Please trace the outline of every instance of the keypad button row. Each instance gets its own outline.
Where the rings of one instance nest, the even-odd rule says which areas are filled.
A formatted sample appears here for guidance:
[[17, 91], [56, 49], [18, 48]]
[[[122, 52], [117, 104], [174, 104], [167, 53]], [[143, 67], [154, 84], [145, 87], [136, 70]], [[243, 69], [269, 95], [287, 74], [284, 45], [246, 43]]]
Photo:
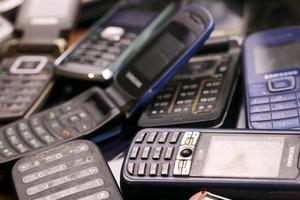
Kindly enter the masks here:
[[131, 151], [129, 157], [130, 159], [135, 160], [139, 158], [143, 160], [147, 160], [151, 158], [154, 160], [159, 160], [162, 158], [165, 160], [171, 160], [173, 156], [174, 152], [174, 147], [169, 147], [164, 150], [163, 147], [157, 147], [153, 148], [149, 146], [147, 146], [142, 149], [138, 146], [134, 146]]
[[298, 105], [297, 101], [287, 101], [285, 102], [275, 103], [269, 104], [265, 104], [250, 106], [250, 113], [259, 113], [264, 112], [277, 111], [290, 109], [294, 109], [299, 107], [300, 109], [300, 100]]
[[61, 164], [49, 167], [43, 168], [43, 169], [39, 171], [35, 171], [32, 173], [26, 175], [22, 177], [22, 182], [26, 184], [29, 183], [36, 181], [55, 174], [62, 172], [67, 171], [76, 167], [85, 165], [91, 163], [95, 161], [95, 159], [93, 156], [89, 155], [85, 156], [83, 156]]
[[67, 60], [67, 62], [75, 62], [85, 64], [93, 65], [104, 68], [108, 67], [112, 62], [114, 62], [117, 57], [121, 54], [123, 50], [129, 46], [135, 38], [136, 37], [131, 34], [125, 34], [125, 36], [120, 40], [115, 42], [111, 41], [108, 41], [98, 36], [102, 35], [100, 34], [92, 34], [91, 37], [90, 41], [86, 41], [82, 44], [79, 47], [79, 48], [74, 51]]
[[254, 128], [259, 129], [286, 129], [299, 128], [300, 126], [299, 117], [295, 117], [297, 118], [291, 118], [279, 120], [266, 121], [256, 122], [251, 122], [251, 126]]
[[133, 162], [129, 162], [127, 165], [127, 170], [130, 175], [134, 175], [135, 173], [139, 176], [145, 176], [147, 175], [152, 176], [169, 176], [170, 170], [170, 164], [168, 163], [140, 163], [138, 164]]
[[65, 184], [69, 182], [84, 178], [86, 177], [93, 176], [99, 173], [99, 169], [96, 167], [90, 167], [92, 168], [85, 169], [68, 175], [55, 179], [36, 185], [30, 187], [26, 190], [26, 194], [30, 196], [37, 194], [49, 189]]
[[[60, 199], [76, 194], [95, 188], [103, 187], [104, 183], [103, 179], [94, 179], [94, 180], [83, 183], [80, 184], [60, 191], [58, 191], [54, 193], [35, 199], [36, 200], [56, 200]], [[89, 196], [81, 198], [81, 200], [89, 200], [92, 198], [94, 198], [96, 200], [102, 199], [106, 199], [109, 197], [109, 193], [107, 191], [103, 191], [100, 193], [94, 194], [93, 196]]]
[[157, 140], [157, 142], [162, 144], [167, 143], [168, 140], [170, 144], [176, 144], [180, 136], [180, 132], [170, 132], [164, 131], [166, 132], [142, 132], [136, 137], [135, 142], [136, 143], [143, 143], [144, 141], [147, 143], [152, 144], [156, 142]]
[[88, 151], [89, 149], [88, 145], [84, 144], [80, 144], [76, 146], [65, 147], [62, 149], [58, 149], [61, 151], [52, 152], [45, 156], [40, 158], [35, 158], [35, 160], [22, 163], [17, 167], [19, 171], [23, 173], [27, 171], [43, 165], [46, 165], [59, 160], [62, 160], [71, 156], [77, 155]]

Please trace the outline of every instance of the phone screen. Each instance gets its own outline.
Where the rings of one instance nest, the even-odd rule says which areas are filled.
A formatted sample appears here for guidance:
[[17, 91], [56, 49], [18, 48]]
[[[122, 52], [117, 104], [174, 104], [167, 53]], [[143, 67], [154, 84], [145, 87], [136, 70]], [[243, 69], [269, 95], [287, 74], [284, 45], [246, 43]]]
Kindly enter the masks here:
[[242, 177], [246, 178], [250, 177], [265, 178], [277, 178], [279, 174], [282, 154], [283, 153], [285, 137], [272, 137], [264, 136], [260, 137], [254, 136], [213, 136], [210, 143], [207, 156], [203, 170], [203, 176], [222, 177]]
[[282, 70], [288, 69], [300, 66], [300, 60], [299, 56], [300, 48], [300, 41], [299, 41], [291, 43], [287, 43], [279, 45], [267, 47], [260, 46], [255, 48], [254, 51], [255, 70], [257, 74], [272, 73], [273, 71]]

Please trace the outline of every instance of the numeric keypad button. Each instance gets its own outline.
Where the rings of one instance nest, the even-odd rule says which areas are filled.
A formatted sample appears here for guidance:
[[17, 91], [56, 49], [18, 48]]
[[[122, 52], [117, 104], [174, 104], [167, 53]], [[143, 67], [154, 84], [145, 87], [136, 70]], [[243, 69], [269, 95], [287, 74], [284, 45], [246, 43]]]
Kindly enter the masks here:
[[161, 169], [161, 175], [164, 176], [168, 176], [169, 175], [169, 171], [170, 165], [169, 163], [163, 163]]
[[280, 102], [285, 101], [294, 100], [296, 99], [296, 95], [293, 93], [288, 93], [290, 94], [275, 95], [271, 96], [270, 99], [271, 102]]
[[156, 163], [151, 163], [150, 168], [149, 175], [152, 176], [156, 176], [158, 171], [158, 164]]
[[145, 176], [146, 170], [146, 165], [147, 167], [146, 163], [140, 163], [138, 167], [138, 174], [137, 172], [138, 176]]
[[273, 123], [273, 127], [276, 129], [285, 129], [296, 128], [300, 126], [299, 119], [300, 118], [290, 118], [292, 119], [287, 119], [275, 121]]
[[258, 129], [271, 129], [273, 128], [272, 123], [271, 121], [266, 121], [264, 122], [252, 122], [251, 124], [253, 128]]
[[269, 104], [264, 104], [260, 105], [250, 106], [250, 113], [253, 113], [266, 112], [270, 111], [271, 109]]
[[173, 155], [174, 147], [168, 147], [165, 153], [164, 159], [167, 160], [171, 160]]
[[287, 101], [289, 102], [275, 103], [271, 104], [271, 107], [272, 111], [283, 110], [297, 108], [297, 106], [298, 106], [296, 101]]
[[148, 135], [147, 142], [148, 143], [154, 143], [155, 139], [156, 139], [157, 133], [156, 132], [152, 132], [147, 134]]
[[147, 146], [145, 147], [144, 147], [141, 157], [143, 159], [148, 159], [149, 158], [150, 150], [151, 152], [151, 147]]
[[140, 147], [136, 146], [135, 145], [132, 149], [129, 157], [131, 158], [129, 159], [136, 159], [138, 155]]
[[143, 142], [145, 137], [146, 137], [146, 133], [144, 132], [141, 133], [140, 132], [137, 138], [136, 137], [135, 143], [142, 143]]
[[159, 136], [158, 143], [165, 143], [167, 139], [168, 135], [168, 132], [163, 132], [159, 133]]
[[272, 112], [272, 119], [275, 120], [280, 119], [284, 119], [288, 118], [297, 117], [298, 115], [298, 111], [296, 110], [284, 110], [282, 111]]
[[151, 157], [155, 160], [159, 160], [161, 156], [162, 148], [163, 147], [156, 147], [153, 153], [153, 157]]
[[250, 114], [250, 121], [254, 121], [252, 122], [259, 121], [266, 121], [271, 120], [271, 113], [258, 113], [256, 114]]
[[135, 167], [135, 163], [131, 162], [129, 162], [127, 166], [127, 170], [130, 175], [133, 175], [134, 173]]
[[170, 143], [173, 144], [177, 143], [178, 140], [180, 135], [180, 132], [175, 132], [171, 133]]

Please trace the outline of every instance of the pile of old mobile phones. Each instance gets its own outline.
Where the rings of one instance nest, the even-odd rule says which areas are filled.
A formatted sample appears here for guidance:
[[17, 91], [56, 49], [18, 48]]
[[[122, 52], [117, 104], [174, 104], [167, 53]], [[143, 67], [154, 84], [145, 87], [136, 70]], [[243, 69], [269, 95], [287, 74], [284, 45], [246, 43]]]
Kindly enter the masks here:
[[249, 15], [249, 7], [248, 2], [244, 1], [199, 0], [194, 2], [196, 2], [207, 7], [212, 13], [216, 20], [216, 28], [209, 39], [199, 53], [195, 55], [189, 62], [176, 76], [155, 98], [151, 103], [144, 111], [139, 121], [139, 126], [144, 127], [171, 126], [176, 127], [180, 126], [189, 127], [219, 127], [224, 125], [235, 90], [239, 77], [240, 67], [239, 59], [241, 54], [241, 50], [246, 31]]
[[[0, 122], [9, 122], [23, 117], [27, 117], [35, 111], [43, 102], [51, 89], [53, 85], [54, 66], [53, 63], [55, 58], [64, 50], [66, 43], [65, 38], [74, 24], [79, 6], [79, 2], [72, 0], [56, 1], [48, 0], [39, 1], [31, 0], [27, 0], [22, 5], [18, 13], [15, 25], [15, 37], [5, 43], [4, 53], [0, 67]], [[58, 11], [55, 5], [60, 4], [60, 8]]]
[[129, 57], [136, 51], [141, 50], [142, 46], [153, 34], [158, 27], [159, 27], [175, 12], [176, 8], [175, 3], [166, 0], [126, 1], [123, 0], [118, 3], [102, 18], [76, 43], [65, 52], [56, 62], [58, 74], [68, 77], [87, 80], [107, 81], [112, 79], [113, 76], [123, 63]]
[[165, 199], [172, 199], [176, 198], [187, 199], [198, 191], [204, 189], [234, 199], [270, 199], [297, 199], [299, 196], [299, 165], [300, 139], [298, 132], [294, 131], [231, 130], [227, 129], [177, 129], [167, 128], [163, 129], [153, 128], [151, 129], [145, 129], [138, 132], [132, 143], [124, 162], [121, 175], [121, 187], [125, 198], [132, 199], [139, 199], [142, 195], [144, 199], [152, 199], [158, 197]]
[[300, 27], [287, 27], [289, 28], [278, 29], [257, 33], [248, 37], [245, 44], [244, 53], [244, 71], [246, 95], [246, 100], [247, 120], [249, 128], [260, 129], [296, 129], [300, 127], [299, 115], [300, 99], [300, 88], [299, 70], [300, 60], [297, 54], [299, 48], [300, 34]]
[[[1, 127], [0, 132], [4, 132], [0, 136], [0, 163], [6, 163], [17, 159], [31, 152], [41, 148], [77, 138], [85, 137], [97, 142], [110, 138], [120, 133], [120, 130], [115, 128], [125, 124], [127, 119], [131, 117], [139, 108], [150, 100], [158, 91], [190, 58], [203, 44], [213, 30], [213, 19], [209, 12], [205, 9], [196, 5], [192, 5], [184, 8], [167, 23], [148, 43], [144, 45], [143, 49], [128, 61], [116, 75], [113, 83], [106, 89], [92, 88], [71, 100], [59, 106], [54, 107], [32, 116]], [[145, 67], [152, 70], [144, 70]], [[173, 52], [168, 50], [173, 48]]]
[[90, 200], [121, 200], [123, 199], [116, 183], [107, 164], [96, 145], [88, 141], [82, 140], [75, 140], [61, 145], [32, 154], [18, 161], [14, 166], [12, 174], [14, 183], [19, 200], [50, 200], [67, 199]]

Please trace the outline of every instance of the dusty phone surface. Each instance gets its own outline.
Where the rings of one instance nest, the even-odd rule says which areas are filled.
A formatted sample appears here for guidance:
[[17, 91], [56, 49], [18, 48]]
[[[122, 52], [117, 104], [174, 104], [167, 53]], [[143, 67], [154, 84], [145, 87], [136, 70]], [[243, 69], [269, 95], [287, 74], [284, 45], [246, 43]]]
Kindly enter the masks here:
[[96, 145], [88, 141], [82, 140], [76, 140], [36, 153], [38, 154], [32, 154], [18, 161], [14, 167], [13, 172], [13, 178], [18, 197], [21, 200], [50, 200], [66, 199], [91, 200], [121, 200], [123, 199], [116, 183], [107, 164]]

